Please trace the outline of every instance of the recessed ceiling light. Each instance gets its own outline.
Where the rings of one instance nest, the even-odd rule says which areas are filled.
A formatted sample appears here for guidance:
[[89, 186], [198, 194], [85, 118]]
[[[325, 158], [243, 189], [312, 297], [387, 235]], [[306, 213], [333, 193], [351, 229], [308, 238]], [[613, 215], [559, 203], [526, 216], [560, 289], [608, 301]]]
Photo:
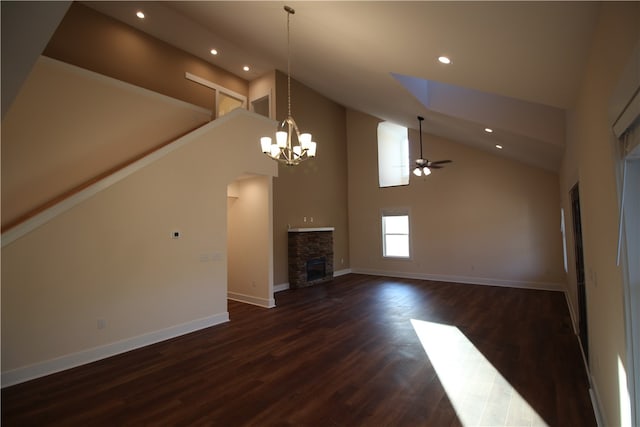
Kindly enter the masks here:
[[245, 65], [243, 68], [244, 71], [249, 71], [250, 69], [250, 67]]
[[451, 59], [445, 56], [440, 56], [438, 59], [439, 62], [443, 64], [451, 64]]
[[484, 131], [488, 133], [492, 133], [494, 131], [490, 128], [485, 128]]
[[503, 146], [498, 144], [497, 144], [494, 146], [498, 149], [503, 149]]
[[136, 15], [139, 19], [143, 19], [145, 18], [145, 14], [141, 11], [137, 11]]
[[217, 55], [218, 53], [219, 52], [215, 49], [211, 49], [210, 52], [212, 55]]

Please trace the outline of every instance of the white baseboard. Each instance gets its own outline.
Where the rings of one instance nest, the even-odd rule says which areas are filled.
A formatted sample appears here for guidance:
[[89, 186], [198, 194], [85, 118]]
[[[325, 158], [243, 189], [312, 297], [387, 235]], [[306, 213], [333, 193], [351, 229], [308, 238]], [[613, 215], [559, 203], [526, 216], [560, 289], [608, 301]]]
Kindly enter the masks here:
[[467, 284], [496, 286], [529, 289], [556, 291], [564, 291], [565, 287], [563, 283], [524, 281], [473, 277], [461, 276], [438, 275], [419, 273], [413, 273], [368, 269], [351, 269], [353, 273], [359, 274], [374, 275], [389, 277], [416, 279]]
[[274, 293], [287, 290], [290, 289], [290, 286], [288, 282], [287, 283], [277, 284], [279, 285], [274, 285]]
[[588, 373], [590, 380], [591, 387], [589, 391], [598, 427], [605, 427], [605, 424], [602, 415], [601, 407], [602, 409], [601, 401], [597, 386], [593, 377]]
[[569, 295], [567, 290], [564, 291], [567, 305], [568, 306], [574, 333], [578, 342], [580, 353], [583, 361], [583, 365], [590, 385], [589, 392], [590, 398], [596, 419], [597, 425], [600, 427], [604, 427], [604, 424], [602, 420], [601, 405], [599, 395], [597, 391], [597, 387], [595, 384], [594, 379], [590, 372], [589, 365], [584, 351], [579, 332], [578, 324], [578, 320], [570, 300]]
[[344, 269], [335, 271], [334, 270], [333, 277], [337, 277], [352, 273], [352, 271], [350, 268], [346, 268], [348, 269]]
[[178, 325], [97, 347], [70, 354], [32, 365], [4, 372], [0, 375], [2, 387], [6, 387], [96, 361], [182, 335], [229, 321], [228, 311]]
[[[283, 283], [276, 285], [274, 285], [274, 293], [287, 290], [290, 289], [290, 285], [287, 281], [287, 283]], [[344, 269], [336, 271], [334, 271], [333, 276], [333, 277], [337, 277], [352, 273], [351, 269], [350, 268], [348, 269]]]
[[573, 306], [569, 297], [569, 295], [568, 290], [564, 289], [565, 298], [569, 311], [571, 320], [573, 328], [574, 334], [578, 335], [579, 331], [578, 326], [578, 319], [573, 308]]
[[231, 292], [227, 292], [227, 298], [231, 300], [250, 304], [266, 308], [271, 308], [275, 307], [275, 299], [273, 298], [267, 299], [248, 295], [239, 293]]

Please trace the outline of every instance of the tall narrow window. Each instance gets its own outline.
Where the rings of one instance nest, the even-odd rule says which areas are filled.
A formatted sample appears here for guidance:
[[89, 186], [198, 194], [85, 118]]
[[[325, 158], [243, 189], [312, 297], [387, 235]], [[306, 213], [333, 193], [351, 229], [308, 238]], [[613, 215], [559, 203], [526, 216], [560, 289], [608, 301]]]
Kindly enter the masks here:
[[410, 258], [409, 216], [407, 211], [402, 212], [390, 213], [383, 212], [382, 217], [382, 234], [383, 256], [393, 258]]
[[409, 161], [408, 128], [388, 122], [380, 122], [377, 130], [378, 138], [378, 161], [379, 183], [379, 187], [385, 187], [405, 185], [409, 185]]

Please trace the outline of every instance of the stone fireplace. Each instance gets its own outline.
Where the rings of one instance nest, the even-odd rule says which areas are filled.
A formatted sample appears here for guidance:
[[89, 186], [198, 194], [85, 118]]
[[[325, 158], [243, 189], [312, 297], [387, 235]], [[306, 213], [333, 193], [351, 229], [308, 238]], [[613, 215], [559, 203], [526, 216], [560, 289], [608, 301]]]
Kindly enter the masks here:
[[289, 287], [293, 288], [306, 287], [333, 279], [333, 227], [319, 227], [317, 228], [299, 228], [289, 229], [288, 236]]

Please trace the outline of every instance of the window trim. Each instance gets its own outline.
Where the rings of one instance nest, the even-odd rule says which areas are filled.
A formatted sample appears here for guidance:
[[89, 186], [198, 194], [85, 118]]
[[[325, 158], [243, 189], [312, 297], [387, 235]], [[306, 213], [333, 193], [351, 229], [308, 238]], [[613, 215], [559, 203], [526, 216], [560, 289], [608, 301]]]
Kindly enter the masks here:
[[[412, 234], [411, 215], [410, 208], [406, 207], [397, 207], [395, 208], [384, 208], [380, 210], [380, 229], [381, 255], [384, 260], [412, 260], [413, 256]], [[408, 223], [408, 230], [407, 234], [408, 238], [408, 256], [402, 256], [386, 255], [386, 246], [385, 237], [389, 234], [385, 233], [384, 224], [384, 217], [389, 217], [391, 216], [406, 216]]]
[[186, 79], [204, 86], [214, 91], [215, 101], [214, 119], [219, 117], [219, 102], [220, 96], [217, 94], [222, 94], [228, 97], [241, 101], [242, 104], [240, 108], [247, 109], [247, 97], [230, 89], [226, 88], [201, 77], [200, 77], [188, 72], [185, 72], [185, 77]]
[[377, 154], [378, 176], [378, 188], [389, 188], [409, 185], [410, 181], [409, 150], [408, 128], [388, 121], [383, 121], [378, 123], [377, 128]]

